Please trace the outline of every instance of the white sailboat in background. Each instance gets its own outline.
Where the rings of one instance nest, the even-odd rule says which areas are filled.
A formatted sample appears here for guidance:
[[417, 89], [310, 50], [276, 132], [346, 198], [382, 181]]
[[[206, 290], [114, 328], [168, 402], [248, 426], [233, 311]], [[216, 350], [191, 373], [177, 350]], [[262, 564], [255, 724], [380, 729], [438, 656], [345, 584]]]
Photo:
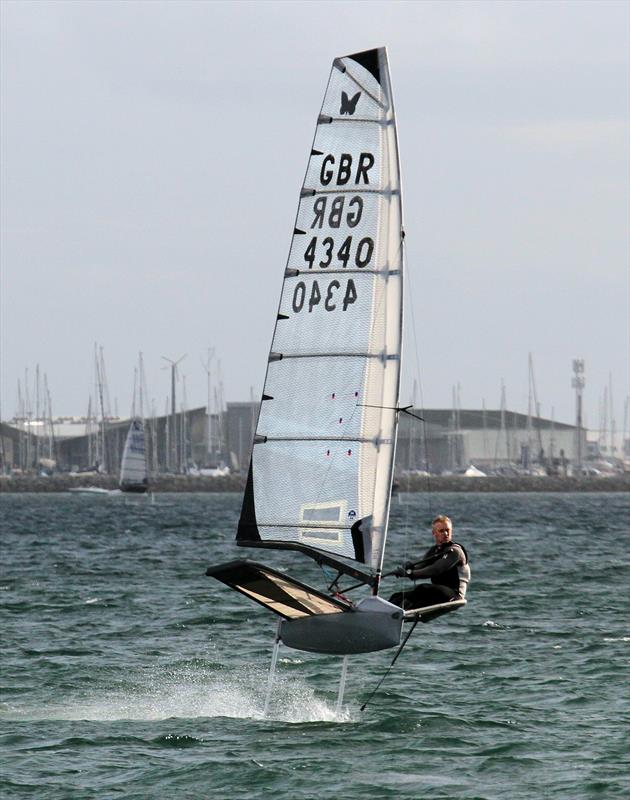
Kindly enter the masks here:
[[134, 493], [139, 494], [146, 493], [149, 487], [145, 443], [144, 425], [140, 418], [135, 418], [131, 421], [124, 448], [121, 463], [119, 486], [122, 493]]
[[[459, 607], [464, 601], [408, 612], [378, 596], [386, 541], [395, 454], [401, 361], [404, 241], [397, 134], [386, 50], [382, 48], [335, 59], [319, 116], [300, 199], [268, 364], [237, 537], [240, 546], [293, 550], [310, 557], [328, 573], [326, 590], [317, 589], [263, 564], [243, 559], [207, 568], [207, 573], [280, 616], [277, 641], [301, 650], [345, 655], [379, 650], [399, 645], [404, 619], [429, 618]], [[346, 595], [361, 588], [366, 595], [356, 603]]]

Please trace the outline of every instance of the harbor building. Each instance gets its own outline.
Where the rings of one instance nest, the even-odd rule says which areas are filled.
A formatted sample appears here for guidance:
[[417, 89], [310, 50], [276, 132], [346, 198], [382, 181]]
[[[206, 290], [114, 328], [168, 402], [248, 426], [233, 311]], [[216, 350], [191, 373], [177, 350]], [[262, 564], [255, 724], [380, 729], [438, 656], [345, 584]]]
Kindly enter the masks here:
[[413, 409], [413, 414], [422, 417], [422, 421], [405, 413], [401, 414], [399, 425], [396, 462], [398, 470], [425, 471], [437, 474], [448, 472], [455, 473], [473, 465], [482, 471], [500, 471], [515, 466], [528, 470], [539, 467], [551, 472], [575, 464], [578, 451], [586, 452], [586, 429], [571, 425], [507, 410]]
[[[401, 412], [398, 436], [396, 465], [399, 472], [427, 471], [436, 474], [461, 472], [472, 465], [484, 472], [502, 473], [515, 468], [553, 473], [564, 472], [577, 466], [578, 454], [588, 454], [586, 429], [508, 410], [410, 409], [414, 416]], [[259, 406], [258, 401], [229, 402], [222, 413], [208, 416], [205, 407], [144, 420], [148, 463], [151, 473], [185, 473], [199, 468], [228, 466], [233, 472], [245, 472], [248, 467]], [[3, 457], [4, 470], [17, 469], [32, 471], [40, 467], [71, 471], [97, 470], [117, 475], [129, 424], [129, 419], [90, 420], [65, 418], [50, 425], [38, 426], [32, 421], [18, 421], [0, 426], [0, 453]]]

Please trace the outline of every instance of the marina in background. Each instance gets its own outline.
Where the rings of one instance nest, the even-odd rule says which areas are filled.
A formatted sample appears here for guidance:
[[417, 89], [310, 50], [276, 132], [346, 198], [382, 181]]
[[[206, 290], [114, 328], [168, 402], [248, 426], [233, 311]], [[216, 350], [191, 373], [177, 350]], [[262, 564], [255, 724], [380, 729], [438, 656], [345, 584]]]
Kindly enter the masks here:
[[[51, 491], [49, 487], [94, 484], [108, 488], [120, 479], [121, 458], [132, 418], [143, 422], [148, 477], [157, 490], [240, 490], [249, 465], [260, 405], [251, 388], [249, 400], [225, 402], [223, 368], [211, 347], [200, 361], [207, 379], [206, 405], [188, 409], [185, 375], [179, 375], [185, 354], [174, 360], [163, 357], [169, 365], [170, 393], [164, 400], [164, 414], [158, 414], [156, 399], [150, 399], [141, 352], [134, 371], [130, 416], [119, 416], [117, 400], [110, 400], [103, 346], [94, 345], [94, 381], [88, 396], [86, 416], [54, 416], [48, 377], [38, 366], [17, 385], [17, 409], [10, 421], [0, 421], [0, 490], [13, 491], [19, 486], [32, 486], [34, 491]], [[418, 385], [415, 381], [410, 404], [400, 403], [415, 415], [400, 414], [395, 467], [396, 481], [422, 491], [427, 477], [493, 479], [492, 485], [529, 486], [528, 478], [565, 480], [571, 477], [576, 485], [584, 485], [584, 479], [602, 479], [630, 475], [630, 398], [625, 398], [622, 427], [616, 421], [611, 375], [600, 396], [598, 427], [587, 427], [584, 411], [585, 365], [582, 359], [573, 359], [571, 385], [575, 398], [575, 419], [573, 423], [556, 421], [552, 405], [550, 416], [543, 416], [536, 386], [532, 354], [528, 358], [527, 412], [516, 411], [508, 406], [506, 385], [501, 381], [499, 407], [462, 408], [460, 383], [452, 386], [452, 407], [432, 409], [417, 403]], [[543, 485], [539, 479], [534, 485], [541, 489]]]
[[[413, 409], [423, 422], [404, 414], [400, 422], [396, 460], [396, 480], [401, 489], [423, 491], [430, 479], [432, 490], [502, 490], [573, 490], [604, 486], [630, 488], [630, 440], [626, 434], [619, 446], [612, 446], [610, 437], [567, 423], [505, 409], [481, 409]], [[92, 418], [19, 419], [0, 424], [1, 491], [56, 491], [81, 484], [113, 488], [117, 486], [122, 455], [131, 420], [112, 416], [104, 419]], [[209, 412], [206, 406], [144, 419], [147, 466], [154, 491], [241, 491], [244, 486], [259, 404], [251, 400], [226, 403], [222, 410]]]

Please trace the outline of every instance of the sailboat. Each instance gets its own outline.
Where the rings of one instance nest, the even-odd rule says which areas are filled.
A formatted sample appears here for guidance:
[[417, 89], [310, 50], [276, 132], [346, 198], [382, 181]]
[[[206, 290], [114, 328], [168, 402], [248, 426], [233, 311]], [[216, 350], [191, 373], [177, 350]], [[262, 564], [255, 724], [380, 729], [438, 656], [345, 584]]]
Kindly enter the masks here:
[[[239, 546], [288, 550], [313, 559], [327, 575], [325, 591], [247, 558], [209, 567], [206, 573], [275, 613], [280, 618], [276, 641], [300, 650], [343, 655], [376, 651], [400, 645], [403, 621], [432, 618], [465, 604], [463, 600], [408, 612], [379, 596], [390, 506], [398, 420], [402, 333], [404, 237], [396, 123], [386, 48], [378, 48], [334, 59], [319, 117], [300, 198], [271, 347], [236, 540]], [[366, 595], [354, 602], [347, 595], [355, 589]]]
[[145, 447], [144, 425], [141, 419], [136, 417], [131, 420], [125, 443], [121, 464], [119, 486], [122, 493], [146, 493], [148, 489], [148, 477]]

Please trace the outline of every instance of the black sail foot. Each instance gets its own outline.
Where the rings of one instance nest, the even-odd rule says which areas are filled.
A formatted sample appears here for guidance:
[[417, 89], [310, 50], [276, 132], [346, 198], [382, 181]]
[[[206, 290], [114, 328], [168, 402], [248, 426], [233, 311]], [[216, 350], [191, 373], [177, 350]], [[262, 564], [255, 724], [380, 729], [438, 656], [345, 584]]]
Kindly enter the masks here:
[[128, 484], [122, 483], [120, 486], [121, 491], [125, 493], [136, 494], [142, 494], [147, 493], [148, 489], [148, 485], [144, 484]]
[[352, 604], [328, 595], [281, 572], [265, 565], [245, 559], [208, 567], [205, 574], [218, 580], [285, 619], [292, 619], [319, 614], [328, 615], [338, 614], [352, 610]]

